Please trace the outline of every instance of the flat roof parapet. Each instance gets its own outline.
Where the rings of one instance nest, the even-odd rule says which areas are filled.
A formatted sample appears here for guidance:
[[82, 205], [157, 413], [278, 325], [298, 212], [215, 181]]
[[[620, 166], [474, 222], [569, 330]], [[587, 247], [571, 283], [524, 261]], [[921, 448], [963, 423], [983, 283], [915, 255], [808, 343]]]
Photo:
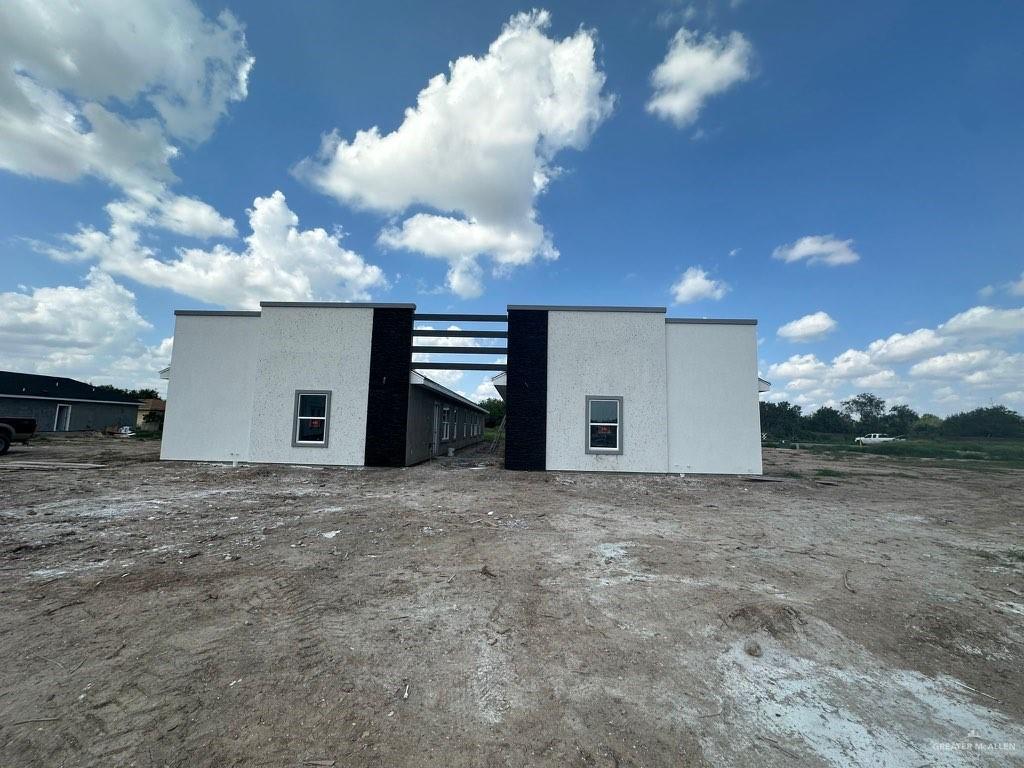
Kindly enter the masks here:
[[240, 317], [259, 317], [261, 313], [257, 311], [216, 310], [174, 310], [174, 316], [217, 316]]
[[522, 310], [561, 311], [590, 312], [630, 312], [659, 313], [663, 314], [667, 312], [667, 307], [644, 307], [610, 306], [538, 305], [507, 305], [508, 311]]
[[264, 301], [259, 303], [261, 307], [280, 308], [288, 307], [293, 308], [377, 308], [400, 309], [415, 309], [417, 304], [409, 303], [387, 303], [365, 302], [298, 302]]
[[711, 324], [734, 325], [757, 325], [758, 321], [754, 319], [707, 318], [666, 318], [665, 322], [671, 324]]

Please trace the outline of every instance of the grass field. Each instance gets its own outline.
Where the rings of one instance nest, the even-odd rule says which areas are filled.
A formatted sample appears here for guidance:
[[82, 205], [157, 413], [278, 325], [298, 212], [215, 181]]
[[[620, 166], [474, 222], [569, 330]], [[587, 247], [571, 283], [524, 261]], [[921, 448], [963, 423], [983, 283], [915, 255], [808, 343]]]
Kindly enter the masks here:
[[807, 450], [817, 453], [839, 455], [849, 453], [870, 454], [908, 459], [939, 459], [963, 461], [994, 462], [1015, 467], [1024, 467], [1024, 440], [1004, 439], [940, 439], [901, 440], [890, 443], [863, 447], [849, 442], [794, 441], [787, 443], [765, 443], [766, 446]]

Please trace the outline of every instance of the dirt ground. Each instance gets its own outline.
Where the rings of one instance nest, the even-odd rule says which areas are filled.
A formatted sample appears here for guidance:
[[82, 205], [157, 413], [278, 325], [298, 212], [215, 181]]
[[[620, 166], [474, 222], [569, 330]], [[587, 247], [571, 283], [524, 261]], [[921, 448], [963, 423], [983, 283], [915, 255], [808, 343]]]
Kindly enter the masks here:
[[[159, 463], [157, 443], [95, 437], [43, 440], [0, 459], [0, 766], [900, 766], [1024, 764], [1024, 472], [854, 455], [834, 462], [802, 451], [765, 451], [766, 472], [784, 482], [752, 482], [738, 477], [507, 473], [485, 452], [400, 470]], [[102, 469], [11, 469], [25, 461], [100, 462]]]

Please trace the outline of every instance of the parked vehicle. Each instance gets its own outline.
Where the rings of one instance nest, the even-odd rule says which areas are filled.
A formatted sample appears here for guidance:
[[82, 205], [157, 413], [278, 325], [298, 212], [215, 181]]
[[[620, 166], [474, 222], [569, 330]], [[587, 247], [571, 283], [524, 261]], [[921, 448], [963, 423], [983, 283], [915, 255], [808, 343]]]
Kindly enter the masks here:
[[7, 453], [12, 443], [17, 442], [25, 444], [35, 435], [37, 425], [35, 418], [15, 417], [0, 417], [0, 455]]
[[860, 445], [872, 445], [885, 443], [895, 441], [901, 438], [889, 436], [881, 433], [872, 433], [864, 436], [855, 438], [854, 442]]
[[114, 433], [115, 436], [119, 438], [125, 438], [134, 437], [136, 433], [130, 426], [120, 426]]

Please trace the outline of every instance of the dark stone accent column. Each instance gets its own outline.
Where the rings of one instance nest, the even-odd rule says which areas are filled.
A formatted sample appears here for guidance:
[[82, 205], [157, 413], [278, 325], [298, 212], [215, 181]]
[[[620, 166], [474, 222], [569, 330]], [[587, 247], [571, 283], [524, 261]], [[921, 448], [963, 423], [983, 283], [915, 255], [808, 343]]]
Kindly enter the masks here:
[[401, 308], [374, 308], [373, 319], [364, 463], [368, 466], [400, 467], [405, 466], [410, 369], [414, 310]]
[[547, 393], [548, 315], [547, 310], [509, 310], [508, 317], [505, 468], [512, 470], [542, 471], [546, 469], [546, 415]]

